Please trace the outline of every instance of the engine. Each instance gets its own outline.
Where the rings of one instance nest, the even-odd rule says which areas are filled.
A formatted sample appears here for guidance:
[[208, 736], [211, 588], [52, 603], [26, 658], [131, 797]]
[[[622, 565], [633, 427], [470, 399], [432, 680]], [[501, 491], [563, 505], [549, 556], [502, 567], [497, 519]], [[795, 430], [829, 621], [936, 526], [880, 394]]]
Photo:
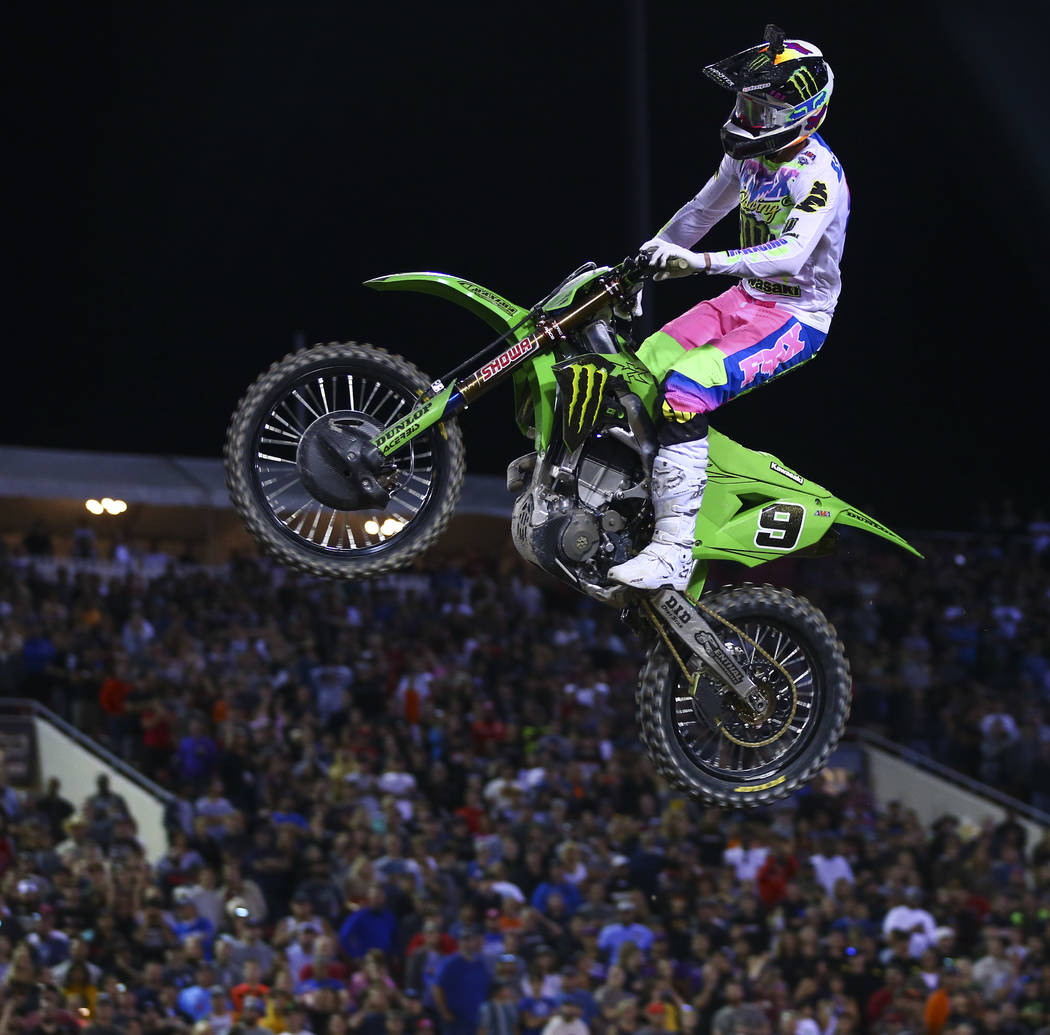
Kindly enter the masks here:
[[513, 462], [508, 470], [508, 488], [521, 491], [514, 508], [512, 531], [516, 547], [524, 557], [560, 579], [568, 575], [587, 584], [603, 584], [608, 568], [628, 558], [633, 537], [649, 533], [649, 512], [638, 453], [609, 434], [598, 434], [584, 443], [579, 452], [570, 459], [575, 463], [569, 470], [532, 454]]

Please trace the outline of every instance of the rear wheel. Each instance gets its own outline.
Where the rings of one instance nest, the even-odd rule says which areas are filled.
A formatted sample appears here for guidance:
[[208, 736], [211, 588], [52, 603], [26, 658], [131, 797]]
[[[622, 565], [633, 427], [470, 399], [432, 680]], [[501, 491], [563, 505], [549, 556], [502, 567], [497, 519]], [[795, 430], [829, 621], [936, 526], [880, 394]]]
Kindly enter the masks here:
[[344, 579], [369, 578], [406, 565], [432, 545], [448, 525], [461, 492], [465, 473], [461, 434], [455, 422], [441, 422], [416, 436], [364, 481], [371, 491], [363, 491], [333, 445], [367, 443], [384, 427], [408, 414], [431, 380], [410, 362], [372, 346], [348, 342], [319, 346], [287, 356], [259, 378], [241, 400], [231, 419], [225, 447], [226, 478], [231, 499], [253, 537], [280, 562], [314, 575]]
[[825, 616], [808, 601], [780, 588], [748, 586], [726, 590], [702, 599], [705, 605], [737, 628], [743, 636], [705, 615], [728, 651], [763, 691], [765, 705], [761, 712], [744, 712], [730, 689], [702, 677], [693, 684], [661, 638], [649, 652], [637, 694], [638, 717], [644, 743], [657, 770], [670, 784], [700, 799], [726, 807], [759, 806], [787, 796], [816, 776], [839, 740], [848, 717], [851, 698], [851, 680], [843, 646]]

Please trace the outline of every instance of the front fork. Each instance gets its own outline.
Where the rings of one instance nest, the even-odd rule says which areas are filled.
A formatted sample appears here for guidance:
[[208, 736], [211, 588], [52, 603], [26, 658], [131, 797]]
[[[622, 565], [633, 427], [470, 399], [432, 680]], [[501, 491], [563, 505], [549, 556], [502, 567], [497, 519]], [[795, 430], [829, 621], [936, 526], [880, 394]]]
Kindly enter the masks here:
[[759, 688], [735, 658], [726, 651], [722, 637], [697, 610], [689, 589], [685, 594], [668, 589], [646, 596], [639, 610], [671, 650], [686, 679], [695, 685], [695, 675], [705, 669], [737, 696], [739, 704], [751, 714], [762, 713], [767, 703], [764, 691]]

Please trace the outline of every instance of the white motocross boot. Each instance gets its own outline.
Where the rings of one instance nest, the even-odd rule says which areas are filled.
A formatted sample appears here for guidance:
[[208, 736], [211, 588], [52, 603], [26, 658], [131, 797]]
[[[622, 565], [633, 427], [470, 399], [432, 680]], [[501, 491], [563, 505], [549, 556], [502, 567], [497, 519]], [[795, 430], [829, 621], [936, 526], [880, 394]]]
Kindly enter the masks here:
[[613, 579], [633, 588], [653, 590], [668, 587], [677, 590], [686, 589], [693, 566], [692, 548], [695, 540], [695, 520], [700, 508], [707, 479], [708, 441], [706, 437], [693, 441], [662, 446], [654, 460], [651, 483], [655, 525], [652, 542], [635, 557], [610, 569], [608, 574]]

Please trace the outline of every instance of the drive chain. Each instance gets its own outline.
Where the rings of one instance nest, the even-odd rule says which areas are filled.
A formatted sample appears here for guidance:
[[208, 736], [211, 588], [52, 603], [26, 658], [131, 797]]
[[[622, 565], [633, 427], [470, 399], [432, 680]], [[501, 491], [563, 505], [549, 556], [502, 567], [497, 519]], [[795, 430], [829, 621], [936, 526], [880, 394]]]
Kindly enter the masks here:
[[[754, 742], [743, 740], [731, 734], [721, 719], [718, 720], [722, 735], [735, 744], [749, 748], [763, 747], [779, 739], [790, 725], [794, 718], [797, 708], [797, 692], [794, 682], [782, 665], [754, 640], [728, 620], [699, 601], [695, 601], [696, 607], [707, 615], [716, 619], [731, 630], [742, 640], [750, 644], [775, 668], [780, 672], [791, 689], [792, 699], [791, 713], [775, 735], [763, 741]], [[667, 646], [683, 674], [694, 698], [697, 692], [697, 682], [701, 676], [701, 672], [691, 673], [674, 645], [664, 625], [659, 619], [647, 598], [642, 604], [649, 619]], [[741, 715], [744, 722], [749, 721]]]

